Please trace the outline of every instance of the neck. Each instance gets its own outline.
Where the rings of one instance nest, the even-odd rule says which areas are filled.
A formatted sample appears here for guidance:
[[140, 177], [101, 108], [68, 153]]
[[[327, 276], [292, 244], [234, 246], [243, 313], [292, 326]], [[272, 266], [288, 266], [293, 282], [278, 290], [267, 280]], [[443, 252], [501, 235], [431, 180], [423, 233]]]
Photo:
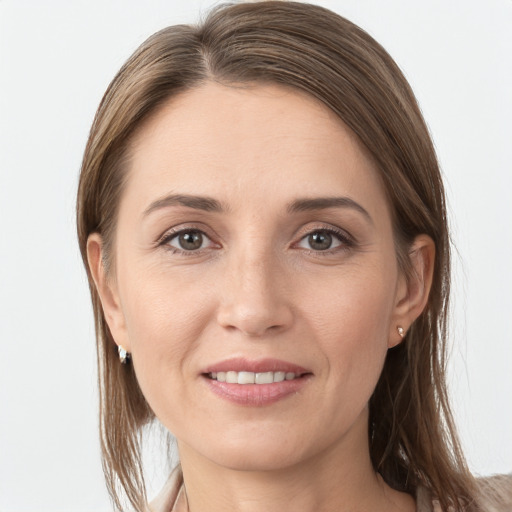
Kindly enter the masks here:
[[330, 445], [322, 452], [291, 465], [261, 470], [242, 470], [225, 467], [203, 457], [185, 444], [178, 442], [186, 492], [190, 512], [218, 512], [228, 510], [240, 512], [282, 512], [290, 510], [306, 512], [411, 512], [415, 510], [414, 500], [408, 495], [392, 490], [373, 469], [370, 458], [366, 428], [347, 433], [346, 439], [334, 446]]

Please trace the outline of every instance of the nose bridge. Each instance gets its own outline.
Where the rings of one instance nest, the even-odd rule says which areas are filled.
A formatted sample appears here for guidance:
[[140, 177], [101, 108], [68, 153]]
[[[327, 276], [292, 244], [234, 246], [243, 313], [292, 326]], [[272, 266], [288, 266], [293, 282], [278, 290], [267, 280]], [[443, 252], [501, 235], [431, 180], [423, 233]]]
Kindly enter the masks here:
[[285, 275], [281, 260], [268, 242], [259, 236], [254, 236], [239, 244], [231, 250], [227, 262], [226, 281], [222, 287], [222, 298], [219, 313], [219, 323], [226, 328], [234, 329], [251, 336], [261, 336], [270, 331], [275, 332], [286, 328], [292, 320], [292, 310], [286, 296]]

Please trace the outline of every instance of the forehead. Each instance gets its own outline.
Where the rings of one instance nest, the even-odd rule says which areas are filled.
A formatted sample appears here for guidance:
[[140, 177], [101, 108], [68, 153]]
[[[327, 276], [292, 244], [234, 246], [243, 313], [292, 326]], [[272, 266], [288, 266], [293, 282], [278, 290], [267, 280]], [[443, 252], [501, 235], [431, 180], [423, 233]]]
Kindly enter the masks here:
[[384, 195], [380, 178], [371, 159], [356, 137], [331, 110], [315, 99], [301, 92], [275, 85], [226, 86], [213, 83], [208, 83], [170, 99], [140, 128], [132, 141], [127, 196], [143, 204], [163, 194], [179, 193], [215, 196], [233, 203], [238, 190], [241, 206], [247, 195], [257, 195], [285, 199], [293, 194], [303, 196], [328, 195], [334, 190], [348, 194]]

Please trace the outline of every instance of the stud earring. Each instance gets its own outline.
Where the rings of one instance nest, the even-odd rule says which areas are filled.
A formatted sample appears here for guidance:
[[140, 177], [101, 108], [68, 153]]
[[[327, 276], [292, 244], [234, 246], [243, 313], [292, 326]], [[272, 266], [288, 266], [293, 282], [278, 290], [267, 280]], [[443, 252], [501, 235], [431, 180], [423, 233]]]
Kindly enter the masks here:
[[121, 364], [127, 364], [127, 363], [131, 356], [129, 352], [127, 352], [120, 344], [118, 347], [118, 351], [119, 357]]
[[400, 337], [403, 338], [404, 338], [405, 332], [404, 334], [404, 330], [402, 326], [397, 326], [397, 330]]

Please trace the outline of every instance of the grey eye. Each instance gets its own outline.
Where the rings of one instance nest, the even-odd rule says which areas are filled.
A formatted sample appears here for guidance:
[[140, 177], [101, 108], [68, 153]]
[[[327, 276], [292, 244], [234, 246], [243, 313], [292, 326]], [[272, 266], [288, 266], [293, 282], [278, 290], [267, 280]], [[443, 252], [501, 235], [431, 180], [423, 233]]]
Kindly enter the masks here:
[[311, 248], [315, 250], [325, 250], [330, 248], [332, 244], [332, 236], [330, 233], [323, 231], [319, 231], [308, 236], [308, 242]]
[[298, 246], [302, 248], [317, 251], [323, 251], [335, 248], [343, 244], [338, 235], [334, 234], [327, 230], [317, 230], [307, 235], [299, 242]]
[[192, 251], [197, 250], [203, 248], [203, 245], [208, 238], [201, 232], [196, 230], [190, 230], [188, 231], [184, 231], [180, 233], [175, 236], [169, 241], [169, 245], [175, 248], [187, 251]]

